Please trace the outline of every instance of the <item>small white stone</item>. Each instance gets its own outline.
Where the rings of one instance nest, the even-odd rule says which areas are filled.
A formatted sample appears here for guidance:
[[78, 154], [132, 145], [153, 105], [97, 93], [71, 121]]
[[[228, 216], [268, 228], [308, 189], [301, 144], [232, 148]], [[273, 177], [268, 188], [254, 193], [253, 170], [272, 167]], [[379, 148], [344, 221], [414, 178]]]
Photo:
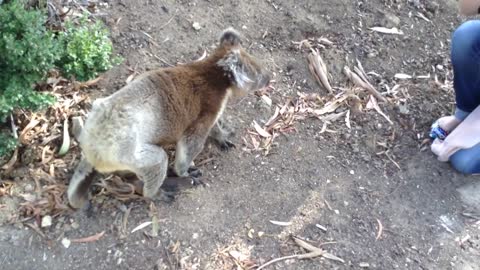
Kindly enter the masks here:
[[194, 22], [192, 26], [196, 31], [198, 31], [202, 28], [201, 27], [200, 23], [196, 22]]
[[52, 225], [52, 217], [48, 215], [47, 215], [43, 217], [41, 222], [41, 226], [42, 228], [49, 227]]
[[353, 175], [355, 174], [354, 170], [350, 170], [350, 174]]
[[62, 245], [66, 248], [69, 248], [71, 244], [71, 241], [67, 238], [63, 238], [61, 241]]
[[369, 263], [363, 262], [359, 264], [359, 267], [364, 268], [369, 268], [370, 267]]
[[198, 233], [194, 233], [192, 236], [193, 239], [197, 239], [199, 236], [199, 234]]

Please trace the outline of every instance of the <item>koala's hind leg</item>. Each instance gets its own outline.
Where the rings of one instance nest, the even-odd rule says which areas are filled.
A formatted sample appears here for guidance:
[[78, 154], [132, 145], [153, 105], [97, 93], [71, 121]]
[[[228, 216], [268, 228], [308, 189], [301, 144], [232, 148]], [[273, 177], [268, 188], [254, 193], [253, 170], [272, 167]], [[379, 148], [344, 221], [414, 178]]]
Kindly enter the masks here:
[[77, 166], [68, 186], [67, 194], [68, 200], [70, 204], [73, 208], [80, 208], [84, 205], [88, 198], [88, 192], [91, 185], [95, 176], [93, 167], [86, 159], [82, 158], [80, 162]]
[[[143, 196], [149, 198], [154, 198], [163, 182], [167, 174], [168, 162], [168, 157], [166, 152], [159, 146], [148, 144], [137, 146], [134, 155], [124, 157], [124, 163], [127, 164], [143, 183]], [[170, 201], [172, 199], [170, 194], [162, 191], [161, 195], [163, 199]]]

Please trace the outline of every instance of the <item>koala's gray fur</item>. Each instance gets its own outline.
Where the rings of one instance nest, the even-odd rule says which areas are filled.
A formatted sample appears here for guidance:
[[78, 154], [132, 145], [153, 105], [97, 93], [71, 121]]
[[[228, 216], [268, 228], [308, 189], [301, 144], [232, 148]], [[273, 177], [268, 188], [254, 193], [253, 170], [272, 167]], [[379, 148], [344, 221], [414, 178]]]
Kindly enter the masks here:
[[176, 144], [174, 172], [179, 176], [188, 176], [188, 170], [194, 159], [200, 153], [208, 134], [223, 146], [228, 147], [230, 143], [227, 139], [228, 131], [222, 126], [221, 115], [230, 95], [266, 87], [269, 81], [269, 73], [265, 70], [241, 47], [239, 34], [234, 29], [227, 29], [221, 35], [219, 47], [207, 59], [181, 66], [156, 70], [145, 73], [112, 95], [95, 101], [82, 129], [76, 131], [83, 156], [72, 177], [67, 192], [70, 204], [76, 208], [80, 208], [86, 200], [91, 181], [88, 177], [94, 170], [104, 173], [127, 171], [135, 173], [143, 183], [143, 196], [153, 198], [157, 193], [167, 174], [168, 158], [163, 147], [170, 144]]

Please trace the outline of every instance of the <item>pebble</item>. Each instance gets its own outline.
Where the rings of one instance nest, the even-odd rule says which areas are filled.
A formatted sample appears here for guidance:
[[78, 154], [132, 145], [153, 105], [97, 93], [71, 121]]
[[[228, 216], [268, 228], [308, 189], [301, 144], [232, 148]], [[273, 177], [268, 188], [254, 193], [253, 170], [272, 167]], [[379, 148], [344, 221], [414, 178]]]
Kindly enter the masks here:
[[52, 225], [52, 217], [48, 215], [47, 215], [43, 217], [41, 222], [41, 226], [42, 228], [49, 227]]
[[370, 267], [369, 263], [363, 262], [359, 264], [359, 267], [364, 268], [369, 268]]
[[71, 241], [67, 238], [63, 238], [61, 241], [62, 245], [66, 248], [69, 248], [71, 244]]
[[78, 229], [80, 226], [77, 222], [73, 222], [71, 225], [72, 228], [74, 229]]
[[202, 28], [201, 27], [200, 23], [196, 22], [194, 22], [192, 26], [196, 31], [198, 31]]

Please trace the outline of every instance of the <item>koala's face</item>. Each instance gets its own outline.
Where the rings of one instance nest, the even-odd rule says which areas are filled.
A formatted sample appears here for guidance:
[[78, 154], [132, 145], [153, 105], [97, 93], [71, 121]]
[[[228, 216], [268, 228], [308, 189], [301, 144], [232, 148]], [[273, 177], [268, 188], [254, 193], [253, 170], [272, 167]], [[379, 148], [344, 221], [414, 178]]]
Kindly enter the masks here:
[[246, 50], [240, 49], [240, 65], [239, 72], [243, 72], [243, 75], [247, 77], [251, 81], [244, 83], [248, 88], [244, 90], [256, 90], [261, 89], [267, 86], [271, 79], [271, 74], [263, 65], [256, 61], [256, 59], [245, 51]]
[[220, 40], [220, 46], [226, 50], [226, 54], [217, 64], [230, 74], [232, 80], [232, 84], [238, 89], [246, 92], [263, 88], [269, 84], [271, 77], [270, 72], [242, 47], [239, 34], [234, 29], [228, 29], [224, 31]]

